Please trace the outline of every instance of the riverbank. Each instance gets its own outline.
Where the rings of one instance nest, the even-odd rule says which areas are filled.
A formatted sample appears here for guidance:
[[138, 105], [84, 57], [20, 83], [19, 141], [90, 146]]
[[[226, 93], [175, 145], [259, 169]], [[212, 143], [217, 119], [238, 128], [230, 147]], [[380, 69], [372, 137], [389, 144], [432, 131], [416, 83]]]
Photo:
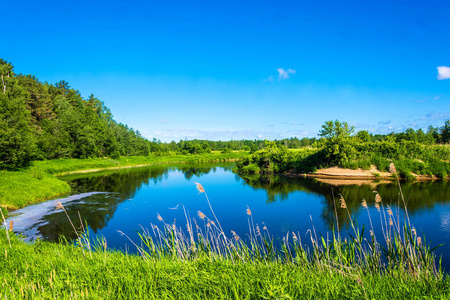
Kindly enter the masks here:
[[5, 214], [8, 211], [18, 209], [33, 203], [43, 201], [58, 196], [70, 193], [70, 186], [58, 177], [70, 174], [95, 172], [118, 169], [149, 166], [158, 164], [181, 163], [222, 162], [227, 162], [234, 161], [245, 156], [249, 152], [241, 151], [235, 151], [228, 153], [222, 153], [217, 151], [196, 155], [175, 155], [159, 156], [153, 155], [145, 156], [123, 157], [116, 159], [104, 158], [82, 159], [68, 159], [37, 161], [33, 162], [29, 168], [12, 171], [0, 171], [0, 206]]
[[112, 251], [104, 251], [100, 246], [98, 251], [83, 254], [80, 248], [68, 245], [40, 242], [31, 244], [23, 243], [13, 236], [10, 248], [3, 229], [0, 235], [0, 248], [3, 253], [0, 257], [0, 274], [2, 278], [0, 298], [15, 299], [34, 299], [38, 298], [53, 299], [110, 299], [168, 299], [321, 299], [413, 299], [422, 297], [433, 298], [450, 298], [450, 280], [448, 276], [442, 279], [431, 277], [427, 279], [419, 279], [394, 271], [382, 275], [356, 274], [344, 274], [339, 270], [330, 266], [315, 267], [309, 264], [282, 263], [282, 261], [266, 262], [257, 260], [246, 263], [206, 256], [190, 261], [173, 258], [169, 256], [158, 259], [149, 259]]
[[337, 162], [329, 157], [329, 149], [325, 146], [321, 148], [304, 148], [293, 151], [269, 142], [266, 148], [249, 155], [237, 162], [236, 172], [243, 174], [264, 174], [283, 173], [293, 176], [300, 175], [306, 177], [346, 179], [390, 179], [394, 177], [389, 170], [391, 164], [395, 164], [396, 170], [395, 178], [410, 180], [433, 180], [440, 179], [445, 180], [449, 178], [450, 170], [450, 163], [448, 159], [450, 152], [450, 145], [438, 145], [430, 146], [413, 143], [403, 143], [399, 145], [390, 143], [369, 143], [355, 144], [362, 150], [353, 152], [354, 158]]
[[[203, 228], [188, 226], [187, 232], [183, 223], [167, 224], [160, 220], [159, 229], [153, 229], [162, 235], [163, 242], [158, 245], [159, 236], [153, 236], [153, 240], [145, 239], [135, 240], [136, 244], [143, 247], [139, 256], [110, 250], [108, 241], [91, 239], [92, 246], [80, 231], [81, 243], [77, 241], [78, 246], [49, 243], [41, 241], [31, 244], [21, 242], [16, 236], [11, 236], [11, 247], [2, 229], [0, 233], [0, 263], [3, 267], [0, 273], [4, 280], [0, 292], [0, 298], [63, 298], [107, 299], [152, 298], [265, 299], [298, 299], [333, 298], [360, 299], [446, 298], [450, 296], [450, 278], [436, 270], [433, 264], [434, 256], [417, 240], [424, 241], [424, 237], [415, 233], [398, 236], [395, 230], [385, 236], [379, 236], [375, 240], [382, 241], [390, 237], [392, 247], [385, 252], [392, 256], [386, 258], [380, 247], [368, 238], [364, 239], [361, 231], [356, 229], [355, 239], [335, 239], [334, 233], [324, 240], [292, 233], [286, 236], [287, 246], [272, 252], [270, 237], [264, 234], [265, 229], [253, 226], [252, 212], [248, 209], [247, 214], [252, 226], [248, 235], [241, 235], [244, 240], [250, 239], [250, 248], [242, 246], [241, 239], [228, 231], [224, 233], [217, 227], [218, 221]], [[305, 252], [301, 246], [311, 238], [316, 246]], [[189, 236], [189, 228], [194, 228], [194, 243]], [[345, 201], [341, 200], [339, 211], [344, 209]], [[199, 193], [205, 190], [202, 186], [198, 186]], [[217, 249], [213, 246], [223, 242]], [[409, 259], [407, 253], [413, 253]], [[370, 249], [376, 249], [374, 254]]]
[[[361, 168], [355, 169], [351, 169], [334, 166], [334, 167], [323, 168], [311, 173], [303, 173], [291, 171], [286, 172], [285, 175], [293, 177], [298, 176], [310, 178], [326, 179], [335, 180], [339, 180], [343, 182], [348, 181], [377, 181], [381, 180], [385, 182], [389, 181], [396, 180], [396, 175], [389, 172], [380, 171], [373, 165], [371, 165], [370, 169], [366, 170]], [[432, 175], [423, 175], [411, 174], [415, 180], [420, 181], [431, 181], [440, 179], [436, 176]]]

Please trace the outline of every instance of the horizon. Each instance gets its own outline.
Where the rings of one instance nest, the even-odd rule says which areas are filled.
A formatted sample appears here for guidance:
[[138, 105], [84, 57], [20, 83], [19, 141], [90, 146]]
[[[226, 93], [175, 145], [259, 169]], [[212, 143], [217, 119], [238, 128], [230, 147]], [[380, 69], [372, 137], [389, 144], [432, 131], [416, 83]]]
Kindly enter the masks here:
[[7, 45], [2, 51], [2, 58], [13, 64], [17, 73], [35, 75], [40, 81], [54, 83], [64, 79], [86, 99], [92, 93], [110, 108], [115, 120], [138, 130], [149, 140], [155, 138], [165, 142], [189, 139], [221, 140], [305, 138], [318, 138], [318, 132], [325, 121], [337, 119], [355, 127], [355, 131], [366, 130], [373, 134], [401, 132], [408, 128], [427, 130], [429, 125], [441, 127], [450, 116], [450, 41], [447, 37], [450, 28], [446, 13], [450, 8], [450, 3], [443, 1], [420, 2], [386, 1], [363, 3], [352, 1], [303, 2], [287, 1], [272, 3], [265, 1], [210, 3], [205, 1], [135, 2], [131, 5], [117, 1], [97, 2], [80, 1], [74, 4], [51, 1], [43, 3], [24, 1], [0, 3], [0, 23], [5, 30], [3, 39]]

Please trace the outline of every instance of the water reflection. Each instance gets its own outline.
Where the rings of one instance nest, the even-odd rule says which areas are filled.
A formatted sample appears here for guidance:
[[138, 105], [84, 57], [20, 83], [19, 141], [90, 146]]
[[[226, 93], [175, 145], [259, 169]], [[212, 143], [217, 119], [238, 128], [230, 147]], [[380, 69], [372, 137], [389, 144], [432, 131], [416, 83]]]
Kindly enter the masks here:
[[[120, 204], [126, 201], [132, 201], [136, 193], [151, 184], [156, 185], [169, 178], [169, 173], [175, 170], [182, 172], [187, 181], [194, 177], [200, 177], [211, 172], [215, 173], [217, 169], [217, 164], [211, 164], [191, 165], [187, 164], [182, 166], [172, 167], [165, 165], [158, 165], [150, 167], [116, 170], [96, 173], [71, 175], [61, 178], [70, 184], [73, 195], [95, 195], [95, 197], [77, 197], [71, 196], [67, 198], [57, 199], [47, 202], [29, 206], [24, 209], [11, 213], [9, 220], [14, 220], [16, 232], [24, 235], [26, 240], [33, 240], [37, 238], [54, 241], [59, 241], [61, 236], [69, 240], [77, 237], [65, 213], [56, 210], [54, 203], [58, 199], [63, 203], [69, 217], [79, 230], [86, 225], [94, 234], [108, 225]], [[224, 164], [220, 167], [226, 171], [231, 171], [232, 164]], [[88, 192], [95, 191], [95, 193]]]
[[[124, 249], [125, 239], [117, 233], [117, 229], [123, 231], [135, 240], [138, 240], [137, 232], [143, 227], [149, 228], [151, 223], [159, 223], [155, 214], [159, 213], [170, 223], [174, 220], [179, 226], [185, 222], [183, 206], [192, 217], [200, 210], [208, 215], [209, 208], [203, 195], [198, 195], [193, 182], [200, 181], [207, 191], [215, 212], [227, 234], [232, 230], [244, 238], [248, 232], [248, 222], [245, 210], [248, 205], [251, 209], [255, 223], [266, 224], [274, 238], [283, 236], [289, 231], [299, 232], [303, 237], [312, 227], [312, 221], [317, 232], [325, 235], [336, 226], [336, 213], [339, 221], [339, 230], [349, 229], [350, 221], [347, 211], [339, 208], [339, 197], [343, 197], [351, 214], [359, 224], [369, 224], [367, 211], [361, 207], [361, 199], [366, 199], [375, 224], [378, 213], [374, 207], [375, 190], [380, 194], [385, 205], [390, 205], [395, 211], [399, 201], [399, 187], [394, 183], [374, 183], [361, 185], [355, 182], [345, 184], [282, 176], [247, 176], [239, 177], [231, 172], [232, 164], [198, 164], [177, 166], [161, 165], [143, 168], [127, 169], [65, 177], [76, 195], [85, 195], [89, 192], [96, 192], [96, 194], [75, 198], [65, 202], [65, 207], [75, 226], [80, 227], [82, 222], [87, 224], [91, 232], [91, 236], [102, 235], [106, 237], [109, 246], [113, 248]], [[442, 253], [450, 253], [450, 191], [449, 182], [431, 182], [402, 183], [402, 189], [408, 207], [408, 211], [418, 231], [422, 230], [426, 233], [427, 241], [449, 244], [443, 247]], [[62, 234], [68, 239], [75, 239], [75, 234], [63, 211], [54, 211], [54, 200], [43, 209], [36, 205], [11, 214], [12, 218], [26, 218], [33, 215], [35, 222], [29, 222], [21, 227], [16, 225], [14, 229], [32, 238], [39, 236], [47, 240], [57, 241]], [[400, 216], [403, 209], [400, 205]]]
[[[397, 182], [346, 181], [344, 184], [341, 180], [339, 185], [330, 184], [320, 180], [297, 177], [290, 177], [282, 175], [272, 175], [268, 176], [252, 175], [244, 175], [240, 177], [236, 175], [237, 181], [241, 181], [255, 190], [262, 190], [266, 192], [267, 196], [266, 202], [269, 203], [280, 201], [286, 201], [292, 193], [299, 192], [317, 195], [322, 198], [323, 208], [321, 218], [329, 231], [337, 227], [336, 220], [336, 214], [339, 221], [339, 226], [347, 229], [350, 225], [349, 215], [346, 210], [338, 209], [340, 206], [340, 197], [344, 197], [348, 209], [352, 216], [358, 216], [362, 211], [361, 203], [362, 199], [366, 200], [369, 206], [375, 207], [375, 193], [381, 195], [384, 204], [404, 210], [404, 208]], [[405, 199], [409, 215], [413, 217], [414, 215], [422, 213], [426, 210], [434, 208], [437, 203], [450, 203], [450, 189], [448, 181], [440, 181], [436, 182], [401, 182], [401, 189]]]

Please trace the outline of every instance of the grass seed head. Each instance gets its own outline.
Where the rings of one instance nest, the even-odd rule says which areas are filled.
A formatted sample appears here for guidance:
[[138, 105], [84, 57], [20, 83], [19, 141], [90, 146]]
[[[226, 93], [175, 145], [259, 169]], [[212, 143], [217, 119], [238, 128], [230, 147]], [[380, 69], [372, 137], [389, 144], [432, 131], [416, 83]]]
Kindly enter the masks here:
[[246, 210], [247, 215], [251, 216], [251, 211], [248, 206]]
[[206, 215], [200, 211], [198, 211], [198, 215], [200, 219], [205, 219], [206, 217]]
[[378, 210], [376, 211], [380, 211], [380, 205], [377, 203], [375, 203], [375, 208]]
[[55, 206], [56, 204], [56, 209], [59, 210], [60, 209], [64, 209], [64, 208], [60, 201], [56, 201]]
[[9, 224], [9, 231], [12, 232], [13, 231], [14, 223], [12, 219]]
[[397, 174], [396, 168], [394, 164], [395, 163], [390, 163], [389, 168], [390, 173]]
[[367, 208], [367, 206], [368, 208], [367, 203], [365, 199], [363, 199], [361, 205], [363, 206], [361, 207]]
[[196, 182], [195, 183], [196, 187], [199, 193], [205, 193], [205, 189], [204, 188], [200, 183]]
[[340, 207], [344, 209], [348, 208], [347, 207], [345, 200], [341, 194], [340, 197]]
[[163, 221], [163, 220], [159, 213], [157, 214], [157, 218], [159, 221]]
[[376, 192], [375, 201], [376, 203], [380, 203], [382, 200], [381, 201], [381, 196], [377, 193]]
[[387, 210], [389, 216], [392, 216], [393, 214], [393, 213], [390, 207], [388, 207]]

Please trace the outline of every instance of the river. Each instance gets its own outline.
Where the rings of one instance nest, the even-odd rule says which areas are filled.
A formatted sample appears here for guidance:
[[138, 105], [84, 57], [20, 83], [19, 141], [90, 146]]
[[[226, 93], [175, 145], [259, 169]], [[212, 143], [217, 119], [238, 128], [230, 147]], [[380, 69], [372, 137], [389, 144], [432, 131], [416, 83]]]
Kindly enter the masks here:
[[[268, 232], [278, 242], [289, 232], [295, 232], [307, 245], [310, 233], [315, 231], [317, 235], [330, 236], [331, 230], [339, 228], [341, 233], [352, 231], [347, 210], [340, 208], [339, 198], [343, 196], [350, 213], [360, 229], [365, 225], [367, 233], [372, 227], [377, 235], [382, 235], [380, 213], [375, 207], [375, 190], [381, 195], [385, 210], [389, 204], [394, 213], [394, 220], [404, 220], [403, 203], [397, 183], [373, 183], [361, 185], [357, 182], [347, 181], [345, 185], [330, 184], [311, 179], [276, 176], [262, 177], [258, 176], [240, 177], [232, 172], [233, 164], [198, 164], [194, 165], [158, 165], [150, 167], [101, 172], [63, 177], [72, 187], [72, 195], [59, 199], [76, 227], [80, 227], [80, 219], [88, 227], [91, 239], [104, 237], [109, 248], [134, 252], [136, 248], [119, 231], [123, 232], [132, 240], [139, 243], [138, 233], [152, 224], [161, 226], [162, 222], [157, 217], [158, 213], [166, 223], [186, 227], [186, 217], [202, 222], [198, 217], [199, 211], [214, 219], [204, 194], [197, 191], [195, 181], [203, 185], [212, 207], [226, 234], [231, 235], [231, 229], [244, 240], [249, 232], [249, 220], [262, 229], [265, 225]], [[436, 255], [442, 255], [444, 268], [450, 270], [450, 185], [448, 181], [432, 182], [405, 182], [401, 186], [411, 222], [420, 235], [425, 235], [426, 241], [432, 247], [442, 244], [436, 251]], [[76, 238], [72, 226], [63, 210], [57, 210], [53, 200], [29, 206], [11, 213], [9, 218], [15, 221], [15, 232], [22, 234], [25, 240], [32, 241], [38, 238], [46, 240], [57, 241], [63, 236], [70, 240]], [[368, 209], [361, 206], [362, 198], [367, 200]], [[251, 211], [251, 221], [246, 209]]]

